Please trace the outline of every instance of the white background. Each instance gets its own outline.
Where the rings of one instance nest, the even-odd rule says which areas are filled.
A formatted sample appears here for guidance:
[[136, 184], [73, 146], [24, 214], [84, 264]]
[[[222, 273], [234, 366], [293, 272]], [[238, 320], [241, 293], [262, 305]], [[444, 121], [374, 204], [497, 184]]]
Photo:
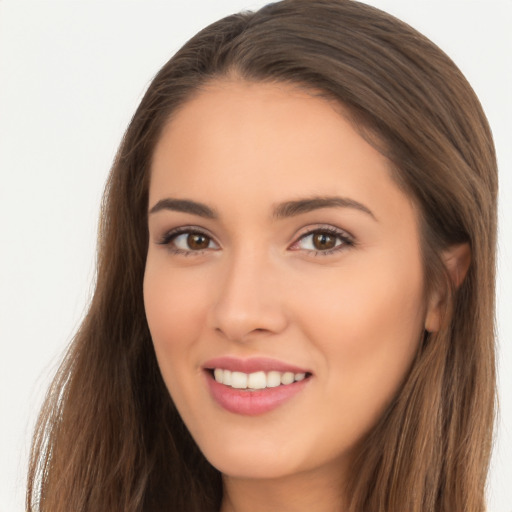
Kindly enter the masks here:
[[[95, 237], [101, 191], [121, 136], [152, 76], [187, 39], [208, 23], [233, 12], [262, 6], [266, 2], [245, 0], [129, 1], [50, 1], [0, 0], [0, 401], [0, 512], [24, 511], [24, 483], [31, 432], [46, 388], [64, 349], [79, 324], [89, 300], [94, 273]], [[489, 488], [489, 511], [512, 512], [512, 243], [512, 63], [512, 0], [368, 0], [372, 4], [400, 17], [430, 37], [454, 59], [472, 84], [484, 106], [494, 131], [501, 175], [498, 311], [501, 411]]]

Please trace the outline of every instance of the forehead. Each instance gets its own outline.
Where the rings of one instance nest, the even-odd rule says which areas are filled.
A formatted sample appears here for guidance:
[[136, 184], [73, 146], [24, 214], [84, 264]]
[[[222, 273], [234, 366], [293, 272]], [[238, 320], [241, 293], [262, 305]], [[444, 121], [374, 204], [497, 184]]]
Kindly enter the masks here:
[[288, 84], [249, 83], [241, 81], [219, 81], [208, 85], [177, 111], [164, 129], [153, 156], [150, 185], [150, 205], [166, 194], [184, 198], [190, 196], [205, 203], [230, 201], [241, 209], [264, 202], [277, 202], [307, 195], [348, 195], [357, 200], [371, 201], [385, 194], [389, 208], [393, 208], [397, 198], [409, 202], [392, 179], [388, 160], [366, 141], [343, 115], [341, 107], [335, 103]]

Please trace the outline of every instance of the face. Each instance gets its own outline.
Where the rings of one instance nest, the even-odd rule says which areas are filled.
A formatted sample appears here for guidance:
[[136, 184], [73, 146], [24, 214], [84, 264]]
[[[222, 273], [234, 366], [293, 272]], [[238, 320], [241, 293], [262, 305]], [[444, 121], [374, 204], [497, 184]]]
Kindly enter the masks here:
[[330, 102], [287, 85], [217, 82], [206, 88], [175, 115], [164, 131], [153, 155], [149, 196], [149, 244], [144, 283], [144, 298], [147, 317], [163, 379], [186, 425], [208, 460], [224, 474], [244, 478], [276, 478], [308, 471], [344, 471], [356, 444], [381, 416], [406, 375], [424, 329], [426, 310], [417, 218], [413, 204], [391, 178], [388, 160], [371, 147]]

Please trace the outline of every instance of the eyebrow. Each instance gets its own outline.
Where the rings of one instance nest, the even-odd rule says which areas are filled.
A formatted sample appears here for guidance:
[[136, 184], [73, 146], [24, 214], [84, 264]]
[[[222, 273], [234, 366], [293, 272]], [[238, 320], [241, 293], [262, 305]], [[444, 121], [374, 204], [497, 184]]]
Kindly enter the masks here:
[[159, 201], [149, 210], [149, 215], [164, 210], [178, 211], [179, 212], [188, 213], [202, 217], [212, 219], [219, 218], [215, 210], [202, 203], [185, 199], [180, 199], [166, 198]]
[[278, 205], [274, 208], [273, 216], [278, 219], [295, 216], [319, 209], [336, 207], [356, 209], [369, 215], [375, 220], [377, 220], [375, 216], [371, 210], [363, 204], [359, 202], [349, 198], [334, 196], [327, 196], [325, 197], [314, 197], [290, 201], [285, 202]]
[[[273, 209], [273, 216], [276, 220], [295, 216], [310, 212], [318, 209], [335, 207], [350, 208], [366, 213], [375, 220], [377, 220], [372, 211], [362, 203], [349, 198], [334, 196], [321, 196], [301, 199], [284, 202], [276, 205]], [[149, 210], [149, 215], [164, 210], [176, 211], [191, 214], [210, 219], [218, 219], [218, 214], [214, 209], [202, 203], [186, 199], [165, 198], [159, 201]]]

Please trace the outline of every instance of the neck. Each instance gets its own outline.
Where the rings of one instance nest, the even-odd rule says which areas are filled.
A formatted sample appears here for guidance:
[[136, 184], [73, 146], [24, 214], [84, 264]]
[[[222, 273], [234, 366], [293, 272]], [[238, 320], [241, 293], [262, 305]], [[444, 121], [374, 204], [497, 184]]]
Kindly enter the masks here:
[[223, 476], [224, 495], [220, 512], [260, 512], [264, 510], [278, 510], [282, 512], [312, 512], [343, 512], [345, 508], [342, 490], [342, 482], [337, 472], [321, 475], [317, 473], [306, 472], [278, 478], [260, 479], [254, 479]]

